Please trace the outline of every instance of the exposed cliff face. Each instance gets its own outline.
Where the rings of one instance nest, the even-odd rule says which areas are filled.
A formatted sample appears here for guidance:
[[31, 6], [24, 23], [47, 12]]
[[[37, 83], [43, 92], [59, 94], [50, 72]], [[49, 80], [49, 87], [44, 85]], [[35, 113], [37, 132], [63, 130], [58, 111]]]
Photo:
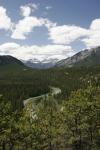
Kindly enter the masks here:
[[87, 49], [78, 53], [71, 57], [60, 61], [55, 65], [58, 67], [62, 67], [60, 66], [65, 67], [82, 66], [86, 66], [85, 65], [89, 66], [96, 65], [100, 65], [100, 47], [96, 47], [98, 48]]

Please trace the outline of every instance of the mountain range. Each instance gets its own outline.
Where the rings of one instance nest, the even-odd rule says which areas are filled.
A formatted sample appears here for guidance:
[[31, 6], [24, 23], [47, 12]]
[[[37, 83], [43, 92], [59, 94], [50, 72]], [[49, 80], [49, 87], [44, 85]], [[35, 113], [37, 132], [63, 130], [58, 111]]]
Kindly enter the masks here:
[[98, 47], [94, 48], [88, 49], [81, 51], [73, 56], [63, 60], [56, 62], [58, 63], [54, 66], [59, 67], [83, 67], [81, 66], [85, 67], [84, 66], [88, 67], [96, 65], [100, 65], [100, 47]]
[[58, 61], [58, 59], [45, 59], [41, 61], [40, 61], [37, 59], [31, 59], [27, 61], [22, 60], [23, 63], [27, 66], [33, 68], [42, 69], [46, 69], [54, 67], [55, 65]]
[[87, 49], [79, 52], [73, 56], [60, 61], [59, 61], [56, 59], [46, 59], [42, 61], [38, 61], [37, 59], [32, 59], [34, 60], [31, 59], [27, 61], [22, 60], [18, 60], [17, 58], [7, 55], [3, 56], [0, 56], [0, 66], [9, 65], [17, 65], [25, 67], [26, 66], [33, 68], [44, 69], [55, 67], [67, 67], [65, 68], [74, 67], [79, 67], [84, 66], [88, 67], [96, 65], [98, 65], [96, 66], [100, 65], [100, 47], [96, 47], [96, 48]]

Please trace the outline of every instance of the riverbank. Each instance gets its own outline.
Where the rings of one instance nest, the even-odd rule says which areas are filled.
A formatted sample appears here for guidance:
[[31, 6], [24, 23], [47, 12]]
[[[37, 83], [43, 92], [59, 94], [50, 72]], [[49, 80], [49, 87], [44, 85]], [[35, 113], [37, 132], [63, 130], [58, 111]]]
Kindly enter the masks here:
[[50, 87], [50, 92], [46, 94], [41, 95], [36, 97], [29, 98], [23, 101], [24, 106], [26, 106], [28, 103], [38, 101], [40, 99], [44, 99], [42, 98], [48, 97], [49, 94], [53, 95], [53, 96], [61, 93], [61, 89], [56, 87]]

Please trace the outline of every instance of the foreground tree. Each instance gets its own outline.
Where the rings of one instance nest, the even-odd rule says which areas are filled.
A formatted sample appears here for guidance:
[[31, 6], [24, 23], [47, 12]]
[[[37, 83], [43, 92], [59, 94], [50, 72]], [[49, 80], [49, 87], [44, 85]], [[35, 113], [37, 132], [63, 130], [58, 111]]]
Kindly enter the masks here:
[[77, 92], [73, 92], [69, 99], [69, 100], [64, 103], [64, 113], [66, 122], [67, 136], [68, 145], [72, 147], [76, 150], [99, 150], [100, 143], [98, 142], [99, 140], [100, 122], [100, 118], [99, 120], [100, 114], [100, 90], [97, 86], [97, 88], [91, 86], [84, 90], [78, 90]]
[[89, 86], [89, 87], [85, 89], [81, 89], [77, 91], [72, 93], [68, 100], [59, 102], [51, 95], [49, 95], [44, 98], [40, 99], [35, 103], [35, 101], [31, 103], [27, 103], [29, 104], [20, 112], [16, 111], [13, 112], [11, 105], [1, 100], [0, 103], [0, 149], [3, 150], [23, 150], [21, 149], [28, 150], [99, 150], [100, 146], [100, 88], [98, 87]]
[[59, 149], [59, 145], [61, 144], [60, 139], [60, 132], [61, 134], [63, 129], [62, 124], [62, 119], [60, 110], [60, 106], [58, 105], [57, 100], [56, 100], [50, 95], [41, 100], [41, 101], [36, 107], [35, 105], [35, 110], [33, 111], [32, 130], [36, 132], [32, 133], [35, 135], [33, 139], [36, 140], [33, 142], [35, 147], [34, 149], [43, 150], [48, 150]]

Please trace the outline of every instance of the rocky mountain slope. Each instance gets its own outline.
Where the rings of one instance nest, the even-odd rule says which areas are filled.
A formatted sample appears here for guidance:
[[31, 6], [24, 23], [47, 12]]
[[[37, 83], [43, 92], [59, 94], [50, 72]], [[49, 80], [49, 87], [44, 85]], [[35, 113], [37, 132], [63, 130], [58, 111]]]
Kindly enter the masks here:
[[81, 51], [73, 56], [66, 59], [62, 60], [58, 62], [57, 61], [56, 67], [67, 67], [82, 66], [87, 66], [87, 67], [95, 65], [100, 65], [100, 47], [95, 47], [97, 48], [87, 49], [83, 51]]

